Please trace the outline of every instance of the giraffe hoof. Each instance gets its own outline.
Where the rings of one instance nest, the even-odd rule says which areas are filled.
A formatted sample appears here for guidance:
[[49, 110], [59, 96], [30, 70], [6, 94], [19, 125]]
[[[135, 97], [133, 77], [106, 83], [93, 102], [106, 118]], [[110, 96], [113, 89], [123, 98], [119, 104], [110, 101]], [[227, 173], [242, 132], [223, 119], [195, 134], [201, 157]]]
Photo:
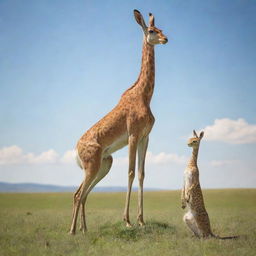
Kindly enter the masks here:
[[132, 226], [130, 222], [127, 222], [126, 225], [127, 228], [131, 228]]
[[75, 235], [75, 231], [69, 231], [70, 236], [71, 235]]
[[144, 221], [139, 221], [138, 223], [140, 227], [144, 227], [145, 225]]
[[87, 231], [87, 228], [82, 228], [81, 231], [84, 235]]

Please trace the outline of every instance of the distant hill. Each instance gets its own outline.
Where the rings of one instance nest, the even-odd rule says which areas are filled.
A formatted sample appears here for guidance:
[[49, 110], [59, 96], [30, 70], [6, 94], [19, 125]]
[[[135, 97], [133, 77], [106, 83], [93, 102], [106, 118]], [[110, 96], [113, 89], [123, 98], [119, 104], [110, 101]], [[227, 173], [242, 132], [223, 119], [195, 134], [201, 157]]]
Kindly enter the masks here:
[[[75, 192], [78, 187], [74, 186], [68, 186], [48, 185], [44, 184], [28, 183], [12, 183], [0, 182], [0, 192], [7, 192], [24, 193], [49, 192]], [[95, 192], [124, 192], [128, 189], [125, 187], [114, 186], [112, 187], [96, 187], [92, 190]], [[144, 190], [158, 190], [160, 189], [147, 188]], [[138, 189], [134, 186], [133, 191], [135, 191]]]

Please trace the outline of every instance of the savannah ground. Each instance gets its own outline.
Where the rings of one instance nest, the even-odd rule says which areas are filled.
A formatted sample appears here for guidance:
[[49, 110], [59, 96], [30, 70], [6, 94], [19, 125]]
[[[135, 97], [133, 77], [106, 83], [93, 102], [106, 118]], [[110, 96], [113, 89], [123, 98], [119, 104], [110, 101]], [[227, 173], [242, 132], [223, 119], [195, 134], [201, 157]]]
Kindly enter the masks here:
[[[144, 211], [146, 226], [142, 228], [137, 226], [127, 229], [121, 221], [125, 198], [125, 193], [91, 193], [88, 199], [87, 209], [87, 223], [89, 231], [84, 236], [78, 229], [76, 235], [72, 236], [68, 234], [69, 227], [71, 223], [72, 193], [0, 194], [0, 255], [7, 256], [52, 255], [56, 256], [67, 255], [120, 255], [144, 255], [151, 256], [182, 255], [237, 256], [252, 256], [256, 255], [256, 189], [230, 189], [226, 190], [203, 190], [207, 210], [211, 221], [213, 232], [221, 236], [240, 235], [239, 240], [218, 240], [214, 239], [200, 240], [193, 237], [182, 221], [182, 217], [184, 213], [180, 206], [180, 191], [146, 192], [144, 196]], [[130, 217], [132, 222], [136, 224], [137, 194], [133, 192], [132, 196]]]

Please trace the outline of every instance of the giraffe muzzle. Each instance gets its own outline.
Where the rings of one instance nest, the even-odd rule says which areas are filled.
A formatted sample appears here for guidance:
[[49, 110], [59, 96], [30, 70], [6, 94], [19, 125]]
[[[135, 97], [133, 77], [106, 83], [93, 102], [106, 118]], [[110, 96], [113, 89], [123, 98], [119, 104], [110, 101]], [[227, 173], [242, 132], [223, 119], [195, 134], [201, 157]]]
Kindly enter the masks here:
[[168, 39], [166, 38], [162, 38], [164, 39], [161, 39], [160, 43], [162, 44], [166, 44], [168, 41]]

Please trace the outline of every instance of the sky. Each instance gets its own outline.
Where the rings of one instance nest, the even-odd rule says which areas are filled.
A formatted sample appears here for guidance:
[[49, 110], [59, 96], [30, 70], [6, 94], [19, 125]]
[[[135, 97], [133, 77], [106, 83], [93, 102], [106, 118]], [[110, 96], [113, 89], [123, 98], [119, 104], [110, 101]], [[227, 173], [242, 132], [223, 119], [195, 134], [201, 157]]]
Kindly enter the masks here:
[[[178, 189], [182, 186], [184, 169], [192, 151], [186, 143], [193, 130], [206, 132], [201, 143], [198, 162], [202, 188], [256, 188], [256, 100], [256, 53], [255, 49], [256, 33], [256, 2], [247, 0], [183, 1], [176, 0], [164, 1], [113, 1], [70, 1], [66, 0], [58, 1], [14, 1], [1, 0], [0, 5], [0, 181], [13, 183], [28, 182], [61, 185], [79, 185], [83, 178], [83, 172], [74, 162], [74, 148], [81, 135], [115, 106], [118, 102], [123, 92], [135, 82], [140, 70], [143, 34], [133, 15], [133, 9], [139, 9], [148, 24], [148, 13], [152, 12], [155, 17], [155, 24], [169, 39], [168, 44], [155, 46], [156, 68], [155, 91], [150, 105], [156, 121], [151, 133], [146, 163], [145, 188]], [[110, 173], [100, 182], [98, 186], [126, 186], [128, 181], [128, 160], [127, 147], [113, 154], [114, 162]], [[134, 185], [138, 184], [136, 179]]]

